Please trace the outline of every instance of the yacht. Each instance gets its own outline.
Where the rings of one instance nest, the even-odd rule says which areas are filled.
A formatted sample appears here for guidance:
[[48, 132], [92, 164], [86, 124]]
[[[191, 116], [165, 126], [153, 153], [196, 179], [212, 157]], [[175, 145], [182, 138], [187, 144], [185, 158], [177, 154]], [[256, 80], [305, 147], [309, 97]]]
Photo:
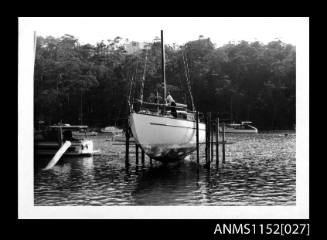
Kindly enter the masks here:
[[[174, 161], [183, 159], [196, 150], [196, 124], [195, 115], [196, 113], [194, 109], [193, 98], [192, 98], [192, 110], [189, 110], [185, 104], [176, 103], [175, 107], [166, 103], [162, 104], [156, 103], [149, 103], [138, 100], [139, 106], [137, 110], [130, 104], [129, 116], [128, 120], [131, 131], [136, 142], [144, 151], [148, 156], [157, 161], [166, 162]], [[162, 74], [164, 90], [164, 99], [167, 99], [167, 94], [165, 72], [165, 59], [163, 39], [163, 31], [161, 31], [162, 68]], [[205, 141], [206, 125], [199, 121], [199, 141], [200, 143]], [[191, 95], [190, 87], [189, 83], [189, 90]]]

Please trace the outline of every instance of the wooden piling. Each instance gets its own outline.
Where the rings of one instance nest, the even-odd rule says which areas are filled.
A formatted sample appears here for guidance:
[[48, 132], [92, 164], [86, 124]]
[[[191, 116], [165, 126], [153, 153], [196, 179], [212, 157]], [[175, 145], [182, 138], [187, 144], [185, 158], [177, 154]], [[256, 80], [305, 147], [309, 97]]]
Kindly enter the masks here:
[[197, 162], [199, 165], [199, 113], [200, 112], [196, 111], [196, 156]]
[[214, 149], [213, 150], [214, 146], [214, 121], [209, 121], [211, 122], [210, 127], [211, 125], [210, 129], [210, 133], [211, 139], [210, 144], [211, 142], [210, 150], [211, 148], [211, 162], [213, 161]]
[[206, 112], [205, 114], [205, 119], [204, 117], [205, 121], [205, 128], [206, 126], [205, 133], [205, 160], [207, 164], [208, 153], [207, 155], [208, 152], [207, 150], [208, 146], [208, 143], [207, 145], [208, 141], [208, 123], [207, 119], [208, 117]]
[[218, 169], [219, 165], [219, 118], [217, 118], [216, 123], [216, 166]]
[[225, 123], [223, 123], [222, 127], [223, 131], [222, 136], [222, 143], [223, 141], [222, 152], [223, 156], [222, 163], [225, 163]]
[[139, 148], [138, 144], [135, 144], [135, 148], [136, 162], [137, 166], [138, 164], [139, 150]]
[[130, 139], [129, 130], [128, 121], [126, 121], [125, 132], [125, 165], [128, 166], [129, 164], [129, 137]]
[[141, 154], [142, 166], [144, 164], [145, 160], [145, 154], [143, 149], [141, 149]]
[[211, 112], [209, 112], [208, 115], [208, 127], [209, 125], [208, 134], [208, 164], [210, 167], [211, 157], [211, 140], [212, 142], [211, 136], [211, 132], [212, 128], [211, 130], [212, 125], [210, 124], [212, 124], [211, 121]]
[[59, 131], [58, 135], [59, 133], [58, 140], [60, 147], [63, 145], [63, 134], [62, 129], [63, 128], [59, 127]]

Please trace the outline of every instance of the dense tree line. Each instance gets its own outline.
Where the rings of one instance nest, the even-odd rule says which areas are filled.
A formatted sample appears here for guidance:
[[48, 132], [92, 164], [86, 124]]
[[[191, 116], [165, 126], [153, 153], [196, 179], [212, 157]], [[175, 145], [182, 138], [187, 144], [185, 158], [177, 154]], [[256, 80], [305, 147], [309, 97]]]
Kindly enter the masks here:
[[[293, 128], [295, 121], [295, 87], [296, 79], [295, 70], [296, 52], [294, 46], [278, 41], [273, 41], [267, 44], [243, 41], [236, 43], [230, 43], [218, 48], [208, 39], [202, 37], [197, 40], [189, 42], [182, 46], [174, 46], [166, 45], [166, 77], [169, 90], [177, 102], [186, 103], [190, 106], [190, 96], [188, 89], [186, 74], [187, 64], [189, 72], [189, 81], [196, 109], [202, 112], [213, 112], [221, 118], [236, 122], [248, 120], [253, 121], [255, 125], [262, 129], [288, 129]], [[81, 45], [76, 37], [65, 35], [60, 38], [48, 37], [38, 37], [36, 52], [34, 84], [34, 105], [35, 122], [42, 120], [48, 123], [55, 123], [60, 122], [75, 124], [86, 124], [93, 127], [102, 127], [121, 123], [119, 120], [127, 116], [127, 99], [140, 98], [141, 82], [144, 76], [144, 100], [149, 102], [157, 92], [162, 96], [163, 92], [162, 84], [160, 39], [151, 43], [144, 49], [128, 55], [124, 46], [126, 40], [119, 37], [114, 39], [100, 42], [95, 45], [85, 44]]]

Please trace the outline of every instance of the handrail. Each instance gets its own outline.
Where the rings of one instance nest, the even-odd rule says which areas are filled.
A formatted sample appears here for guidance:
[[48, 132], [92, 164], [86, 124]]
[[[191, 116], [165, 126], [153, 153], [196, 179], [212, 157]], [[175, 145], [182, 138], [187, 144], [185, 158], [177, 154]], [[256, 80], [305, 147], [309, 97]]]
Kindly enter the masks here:
[[[139, 99], [136, 99], [134, 100], [142, 105], [144, 104], [145, 105], [149, 105], [159, 107], [172, 107], [168, 105], [170, 104], [163, 104], [157, 103], [145, 102]], [[183, 107], [173, 106], [177, 109], [181, 109], [186, 110], [187, 113], [194, 113], [194, 114], [198, 111], [193, 111], [186, 108], [188, 107]], [[203, 113], [201, 112], [198, 113], [201, 115], [203, 115]]]
[[175, 107], [177, 109], [187, 109], [187, 106], [183, 107], [177, 106], [171, 106], [168, 104], [164, 104], [156, 103], [146, 102], [139, 99], [136, 99], [136, 101], [142, 104], [143, 106], [143, 104], [148, 105], [163, 107]]

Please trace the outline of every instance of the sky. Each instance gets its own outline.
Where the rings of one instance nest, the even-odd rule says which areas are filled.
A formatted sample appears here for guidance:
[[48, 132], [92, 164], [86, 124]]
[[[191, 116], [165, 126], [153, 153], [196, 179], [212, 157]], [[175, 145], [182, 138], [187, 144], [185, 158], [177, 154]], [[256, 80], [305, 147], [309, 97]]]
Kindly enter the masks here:
[[176, 17], [172, 18], [164, 17], [133, 17], [129, 18], [125, 17], [89, 18], [23, 18], [36, 32], [38, 36], [47, 36], [60, 37], [67, 33], [79, 39], [80, 44], [95, 44], [102, 40], [113, 39], [118, 36], [123, 38], [127, 38], [131, 41], [146, 42], [152, 42], [156, 36], [160, 37], [160, 30], [164, 30], [164, 40], [166, 44], [170, 44], [175, 43], [179, 45], [185, 44], [186, 42], [198, 39], [201, 34], [205, 38], [210, 37], [211, 41], [218, 47], [229, 42], [236, 42], [242, 40], [251, 41], [259, 41], [265, 44], [271, 41], [278, 39], [286, 43], [297, 45], [298, 40], [298, 33], [302, 30], [302, 26], [309, 22], [308, 18], [293, 18], [295, 17], [273, 18], [231, 18], [209, 17]]

